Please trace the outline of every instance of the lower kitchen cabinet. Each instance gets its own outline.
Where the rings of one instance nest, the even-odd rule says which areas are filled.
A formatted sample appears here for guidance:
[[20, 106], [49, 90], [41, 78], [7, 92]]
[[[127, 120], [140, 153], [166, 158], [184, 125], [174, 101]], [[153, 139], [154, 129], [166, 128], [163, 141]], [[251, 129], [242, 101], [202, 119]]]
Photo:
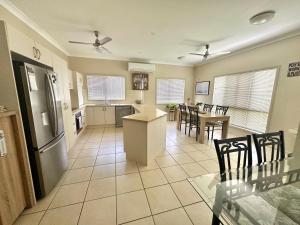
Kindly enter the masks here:
[[113, 106], [87, 106], [86, 109], [87, 125], [111, 125], [115, 124], [115, 107]]

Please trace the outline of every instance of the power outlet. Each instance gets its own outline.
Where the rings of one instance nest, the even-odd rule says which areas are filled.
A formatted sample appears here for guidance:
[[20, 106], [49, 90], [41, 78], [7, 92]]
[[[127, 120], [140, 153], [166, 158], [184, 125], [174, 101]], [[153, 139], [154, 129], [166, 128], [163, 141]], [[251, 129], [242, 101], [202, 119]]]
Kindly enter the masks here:
[[3, 157], [7, 155], [7, 150], [5, 140], [4, 131], [2, 130], [0, 130], [0, 157]]

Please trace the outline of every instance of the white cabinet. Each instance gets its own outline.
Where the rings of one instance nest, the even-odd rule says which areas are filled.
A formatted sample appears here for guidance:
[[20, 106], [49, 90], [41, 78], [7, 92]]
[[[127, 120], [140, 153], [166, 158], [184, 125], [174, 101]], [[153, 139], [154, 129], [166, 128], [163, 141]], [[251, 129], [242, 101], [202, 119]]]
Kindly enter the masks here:
[[[68, 68], [67, 62], [63, 59], [56, 56], [54, 57], [53, 58], [53, 68], [57, 75], [58, 76], [59, 86], [60, 97], [62, 105], [62, 112], [65, 131], [65, 135], [68, 149], [71, 148], [75, 141], [74, 132], [75, 119], [73, 118], [71, 106], [71, 101], [69, 89]], [[75, 132], [76, 130], [76, 125], [75, 127]]]
[[68, 70], [68, 83], [69, 89], [74, 89], [73, 76], [73, 72], [70, 70]]
[[106, 125], [110, 125], [115, 124], [115, 107], [113, 106], [107, 106], [109, 107], [104, 107], [106, 108], [105, 111], [105, 123]]
[[8, 41], [10, 50], [25, 56], [39, 62], [49, 66], [53, 66], [53, 64], [52, 60], [53, 56], [51, 52], [45, 47], [39, 43], [13, 27], [9, 25], [7, 27], [8, 37]]
[[[81, 74], [77, 72], [73, 71], [71, 75], [69, 75], [69, 76], [72, 81], [72, 87], [70, 90], [72, 102], [72, 108], [78, 108], [83, 105], [83, 78], [82, 74]], [[70, 84], [69, 86], [71, 86]]]
[[81, 74], [77, 72], [76, 74], [77, 82], [77, 89], [78, 101], [78, 105], [81, 106], [83, 105], [83, 78], [82, 74]]
[[86, 109], [87, 125], [111, 125], [115, 124], [115, 107], [113, 106], [87, 106]]

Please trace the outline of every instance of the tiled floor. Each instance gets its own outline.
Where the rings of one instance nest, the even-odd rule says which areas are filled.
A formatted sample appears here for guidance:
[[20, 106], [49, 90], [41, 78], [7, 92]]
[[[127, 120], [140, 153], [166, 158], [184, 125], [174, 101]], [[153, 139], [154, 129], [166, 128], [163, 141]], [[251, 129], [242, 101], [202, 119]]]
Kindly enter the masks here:
[[[210, 141], [206, 144], [200, 144], [196, 142], [194, 137], [189, 137], [176, 130], [175, 123], [168, 123], [167, 134], [167, 150], [147, 166], [143, 166], [131, 161], [126, 161], [126, 154], [123, 147], [123, 136], [121, 128], [112, 128], [92, 127], [85, 130], [69, 154], [69, 168], [55, 189], [46, 197], [38, 202], [34, 208], [25, 210], [22, 216], [17, 220], [16, 225], [111, 225], [117, 224], [140, 225], [187, 225], [191, 224], [198, 225], [211, 224], [211, 212], [201, 198], [185, 178], [196, 176], [219, 171], [215, 152]], [[239, 131], [230, 128], [230, 136], [240, 136]]]

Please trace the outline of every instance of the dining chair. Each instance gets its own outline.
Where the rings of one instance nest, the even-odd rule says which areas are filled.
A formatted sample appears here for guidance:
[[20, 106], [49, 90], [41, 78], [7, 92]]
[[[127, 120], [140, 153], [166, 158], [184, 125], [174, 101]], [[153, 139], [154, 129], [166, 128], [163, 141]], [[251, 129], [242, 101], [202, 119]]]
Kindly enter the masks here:
[[179, 117], [179, 130], [181, 130], [182, 123], [183, 124], [185, 124], [185, 135], [186, 133], [187, 122], [189, 121], [188, 117], [187, 106], [183, 104], [179, 104], [179, 108], [180, 112]]
[[189, 134], [188, 134], [190, 137], [190, 133], [193, 128], [196, 128], [196, 142], [198, 139], [198, 134], [200, 129], [199, 122], [199, 108], [196, 106], [188, 106], [189, 114]]
[[258, 160], [258, 164], [261, 164], [267, 162], [267, 149], [271, 149], [270, 161], [279, 160], [283, 160], [285, 157], [285, 150], [284, 133], [283, 131], [279, 131], [277, 132], [258, 134], [252, 134], [256, 150]]
[[[224, 139], [222, 140], [214, 139], [214, 143], [216, 151], [220, 169], [220, 174], [222, 174], [227, 170], [231, 170], [232, 168], [232, 164], [231, 162], [236, 160], [237, 162], [237, 167], [233, 167], [238, 169], [242, 168], [251, 167], [252, 165], [252, 152], [251, 139], [251, 135], [246, 135], [248, 136], [234, 138]], [[231, 157], [234, 153], [237, 154], [237, 158], [235, 157]]]
[[[210, 129], [211, 128], [211, 139], [215, 138], [214, 137], [214, 131], [217, 130], [221, 130], [222, 132], [223, 128], [223, 122], [222, 122], [216, 121], [218, 122], [210, 122], [206, 124], [210, 127], [209, 130], [208, 128], [208, 133]], [[225, 115], [226, 115], [229, 109], [229, 107], [227, 106], [223, 106], [217, 105], [215, 111], [216, 114]], [[209, 138], [209, 134], [208, 135], [208, 140]]]
[[197, 106], [199, 107], [203, 105], [203, 103], [201, 102], [197, 102], [196, 105]]
[[211, 112], [214, 106], [215, 105], [209, 104], [204, 104], [203, 109], [203, 111], [207, 112]]

